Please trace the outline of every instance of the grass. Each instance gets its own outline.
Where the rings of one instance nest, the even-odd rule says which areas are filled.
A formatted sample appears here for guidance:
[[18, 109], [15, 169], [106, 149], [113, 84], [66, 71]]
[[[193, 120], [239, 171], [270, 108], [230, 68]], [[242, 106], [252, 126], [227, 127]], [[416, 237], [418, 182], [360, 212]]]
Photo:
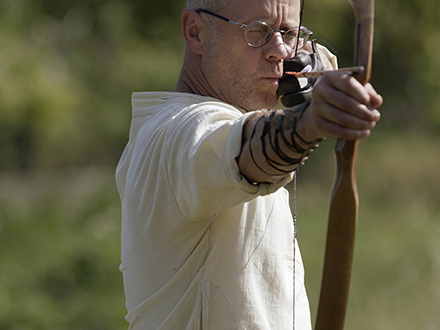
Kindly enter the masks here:
[[0, 330], [87, 329], [94, 330], [125, 329], [126, 325], [123, 318], [125, 313], [121, 275], [118, 270], [119, 260], [119, 237], [120, 227], [118, 199], [110, 170], [64, 171], [60, 173], [47, 173], [9, 174], [1, 178], [2, 186], [0, 203], [1, 207], [0, 256], [2, 267], [0, 278]]
[[[438, 329], [440, 325], [440, 228], [440, 207], [438, 203], [440, 196], [438, 167], [440, 156], [432, 140], [414, 136], [402, 137], [376, 136], [361, 142], [358, 156], [357, 177], [360, 200], [360, 210], [354, 264], [346, 325], [346, 329], [384, 329]], [[309, 169], [305, 167], [300, 171], [297, 194], [299, 238], [306, 269], [306, 281], [313, 315], [315, 319], [319, 293], [324, 249], [328, 199], [334, 172], [332, 152], [323, 152], [316, 159], [312, 159]], [[322, 164], [331, 164], [328, 169]]]
[[[126, 329], [122, 276], [119, 271], [120, 217], [119, 201], [114, 182], [113, 168], [105, 169], [96, 169], [0, 174], [0, 260], [2, 267], [0, 275], [0, 330], [77, 330], [113, 330]], [[376, 136], [360, 143], [357, 172], [360, 200], [360, 213], [355, 258], [346, 329], [370, 330], [401, 329], [438, 329], [440, 324], [440, 209], [438, 202], [440, 197], [438, 165], [440, 158], [435, 141], [419, 137], [404, 137]], [[323, 258], [328, 199], [334, 172], [332, 142], [326, 141], [314, 154], [299, 174], [297, 195], [299, 240], [306, 269], [306, 281], [313, 315], [315, 319]]]

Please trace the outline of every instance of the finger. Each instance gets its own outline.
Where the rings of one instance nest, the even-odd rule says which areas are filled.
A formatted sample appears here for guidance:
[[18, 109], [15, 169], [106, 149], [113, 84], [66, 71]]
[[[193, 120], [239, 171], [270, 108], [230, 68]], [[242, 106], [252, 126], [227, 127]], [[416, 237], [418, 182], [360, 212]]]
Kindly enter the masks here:
[[383, 99], [381, 95], [377, 93], [373, 87], [370, 83], [366, 83], [365, 87], [367, 91], [370, 95], [370, 103], [371, 107], [376, 108], [380, 107], [383, 103]]
[[378, 121], [380, 118], [380, 112], [370, 106], [365, 105], [352, 98], [346, 94], [335, 90], [332, 100], [329, 100], [329, 103], [335, 107], [346, 112], [351, 115], [363, 120], [368, 121]]
[[[339, 126], [351, 129], [360, 130], [368, 130], [374, 128], [376, 125], [376, 121], [369, 118], [364, 119], [349, 112], [343, 111], [339, 108], [329, 105], [327, 105], [325, 109], [321, 109], [323, 112], [319, 112], [319, 116], [327, 121], [337, 124]], [[362, 105], [365, 108], [365, 112], [371, 112], [366, 107]]]
[[341, 138], [347, 140], [358, 140], [367, 137], [371, 134], [371, 129], [365, 129], [361, 130], [349, 128], [339, 125], [334, 122], [326, 120], [322, 118], [315, 119], [315, 124], [321, 133], [321, 136], [328, 138]]
[[[324, 101], [335, 108], [339, 109], [363, 120], [370, 121], [378, 121], [380, 118], [380, 113], [375, 109], [367, 106], [361, 103], [357, 100], [349, 95], [335, 88], [331, 86], [323, 86], [324, 91], [320, 91], [321, 86], [318, 86], [316, 92], [322, 99]], [[321, 106], [325, 106], [324, 102]]]
[[370, 104], [371, 98], [369, 93], [365, 87], [352, 76], [348, 74], [339, 72], [330, 72], [324, 75], [324, 79], [327, 79], [329, 84], [334, 88], [350, 96], [355, 99], [359, 102], [366, 105]]

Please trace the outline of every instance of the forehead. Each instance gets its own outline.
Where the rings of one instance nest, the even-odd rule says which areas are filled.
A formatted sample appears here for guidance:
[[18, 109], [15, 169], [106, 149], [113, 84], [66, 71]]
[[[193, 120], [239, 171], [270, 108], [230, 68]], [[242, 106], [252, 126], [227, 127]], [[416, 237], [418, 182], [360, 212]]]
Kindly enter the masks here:
[[233, 19], [232, 17], [241, 22], [247, 22], [251, 20], [262, 20], [273, 26], [280, 25], [291, 26], [295, 26], [299, 24], [300, 0], [235, 0], [228, 5], [225, 9], [225, 13], [227, 12], [228, 16], [226, 17]]

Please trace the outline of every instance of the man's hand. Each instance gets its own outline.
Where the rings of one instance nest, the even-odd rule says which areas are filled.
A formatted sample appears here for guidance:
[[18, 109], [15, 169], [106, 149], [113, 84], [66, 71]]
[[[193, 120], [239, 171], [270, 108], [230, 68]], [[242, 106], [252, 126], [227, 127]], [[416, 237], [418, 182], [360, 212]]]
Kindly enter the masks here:
[[380, 118], [380, 114], [375, 108], [379, 107], [383, 101], [370, 84], [363, 86], [353, 76], [340, 72], [328, 72], [316, 84], [312, 92], [312, 101], [303, 113], [299, 108], [264, 112], [247, 121], [243, 130], [242, 148], [238, 161], [240, 172], [251, 182], [259, 183], [264, 182], [278, 182], [289, 172], [296, 170], [306, 159], [307, 155], [319, 140], [325, 137], [349, 140], [357, 140], [368, 136]]
[[375, 109], [382, 105], [383, 99], [374, 89], [369, 83], [364, 86], [358, 82], [355, 78], [347, 74], [334, 72], [326, 74], [318, 83], [316, 83], [312, 92], [312, 100], [309, 107], [304, 113], [303, 117], [298, 126], [298, 131], [307, 141], [313, 141], [319, 138], [341, 138], [347, 140], [355, 140], [367, 137], [380, 119], [380, 113]]

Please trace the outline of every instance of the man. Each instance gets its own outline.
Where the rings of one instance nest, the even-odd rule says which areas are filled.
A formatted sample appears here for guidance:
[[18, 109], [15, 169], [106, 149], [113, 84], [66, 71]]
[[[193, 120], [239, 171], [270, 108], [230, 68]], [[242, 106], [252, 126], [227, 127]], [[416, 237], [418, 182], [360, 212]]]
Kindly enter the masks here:
[[272, 111], [278, 101], [277, 91], [283, 72], [283, 61], [292, 57], [306, 37], [296, 38], [294, 32], [299, 30], [299, 0], [190, 0], [182, 15], [182, 24], [186, 45], [182, 71], [173, 93], [134, 93], [133, 98], [133, 117], [129, 142], [117, 168], [117, 182], [122, 202], [122, 268], [130, 329], [275, 329], [311, 329], [309, 306], [304, 286], [303, 267], [294, 235], [288, 195], [283, 187], [292, 180], [294, 172], [321, 138], [338, 137], [348, 139], [359, 139], [368, 136], [381, 116], [375, 108], [381, 105], [382, 99], [370, 85], [363, 86], [347, 74], [328, 74], [315, 84], [310, 102], [303, 103], [294, 109]]

